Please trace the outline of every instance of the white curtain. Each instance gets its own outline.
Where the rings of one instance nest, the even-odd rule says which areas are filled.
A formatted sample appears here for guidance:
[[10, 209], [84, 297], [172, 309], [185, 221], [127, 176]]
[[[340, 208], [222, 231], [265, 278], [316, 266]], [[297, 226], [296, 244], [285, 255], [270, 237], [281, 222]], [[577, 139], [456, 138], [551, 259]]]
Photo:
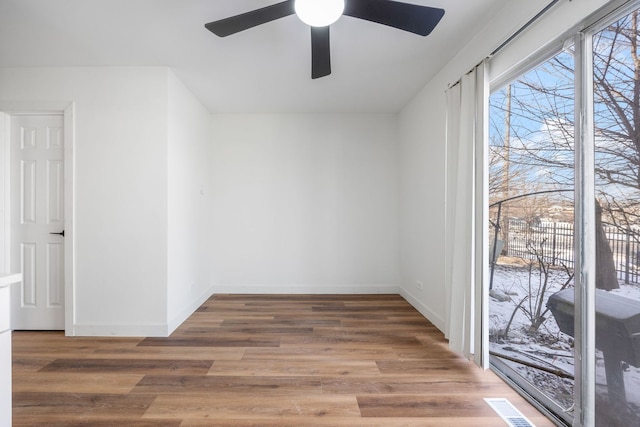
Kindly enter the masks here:
[[481, 367], [489, 363], [483, 343], [484, 330], [487, 324], [486, 300], [482, 284], [486, 273], [485, 262], [487, 254], [483, 247], [486, 241], [486, 181], [485, 173], [486, 155], [485, 145], [486, 135], [488, 88], [484, 62], [447, 90], [447, 153], [445, 248], [445, 273], [447, 305], [445, 335], [449, 340], [450, 348], [468, 358], [473, 358]]

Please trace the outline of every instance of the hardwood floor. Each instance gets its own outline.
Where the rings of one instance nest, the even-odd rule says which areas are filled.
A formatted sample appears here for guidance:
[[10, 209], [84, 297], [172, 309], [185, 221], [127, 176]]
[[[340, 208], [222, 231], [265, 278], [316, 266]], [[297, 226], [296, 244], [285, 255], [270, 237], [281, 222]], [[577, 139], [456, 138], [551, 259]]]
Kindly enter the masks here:
[[210, 299], [168, 338], [69, 338], [58, 332], [13, 332], [13, 426], [34, 425], [61, 426], [322, 426], [326, 427], [425, 426], [496, 426], [507, 425], [483, 402], [482, 397], [508, 397], [537, 427], [553, 425], [492, 373], [483, 371], [449, 351], [443, 335], [398, 295], [216, 295]]

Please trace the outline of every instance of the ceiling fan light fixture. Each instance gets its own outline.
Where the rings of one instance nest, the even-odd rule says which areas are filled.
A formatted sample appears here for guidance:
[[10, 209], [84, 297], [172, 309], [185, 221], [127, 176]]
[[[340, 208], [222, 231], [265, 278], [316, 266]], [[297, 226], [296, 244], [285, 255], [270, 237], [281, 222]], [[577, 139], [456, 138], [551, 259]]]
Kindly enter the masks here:
[[338, 20], [343, 13], [345, 4], [344, 0], [295, 0], [295, 11], [297, 16], [305, 23], [310, 26], [317, 27], [323, 27], [331, 25]]

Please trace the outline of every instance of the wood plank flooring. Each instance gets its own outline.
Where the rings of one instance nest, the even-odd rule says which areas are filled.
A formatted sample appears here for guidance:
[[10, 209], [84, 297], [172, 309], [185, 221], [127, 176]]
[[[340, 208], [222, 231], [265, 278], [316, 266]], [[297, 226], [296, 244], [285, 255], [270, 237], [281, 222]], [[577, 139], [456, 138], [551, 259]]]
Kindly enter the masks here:
[[485, 372], [449, 351], [443, 335], [398, 295], [214, 295], [169, 338], [70, 338], [59, 332], [13, 332], [13, 426], [39, 425], [56, 426], [271, 426], [294, 427], [458, 426], [491, 427], [506, 425], [483, 401], [482, 397], [507, 397], [539, 427], [553, 425], [491, 372]]

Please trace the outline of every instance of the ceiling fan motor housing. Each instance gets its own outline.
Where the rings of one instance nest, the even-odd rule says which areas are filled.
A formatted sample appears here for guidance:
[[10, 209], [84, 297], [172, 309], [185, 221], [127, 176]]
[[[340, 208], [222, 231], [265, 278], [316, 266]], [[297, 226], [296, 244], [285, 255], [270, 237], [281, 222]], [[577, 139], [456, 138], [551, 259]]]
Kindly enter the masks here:
[[336, 22], [342, 15], [344, 11], [345, 4], [345, 0], [295, 0], [295, 11], [297, 16], [306, 24], [315, 27], [322, 27], [330, 25]]

